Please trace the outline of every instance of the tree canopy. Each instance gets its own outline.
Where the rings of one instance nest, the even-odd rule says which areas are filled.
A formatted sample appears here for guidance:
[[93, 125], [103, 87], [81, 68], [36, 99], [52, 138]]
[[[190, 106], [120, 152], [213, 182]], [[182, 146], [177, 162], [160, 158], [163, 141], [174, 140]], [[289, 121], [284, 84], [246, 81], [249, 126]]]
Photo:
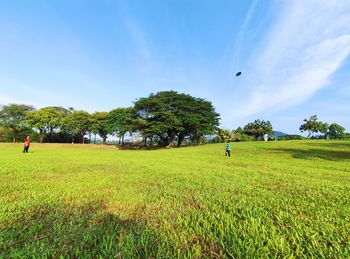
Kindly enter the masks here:
[[119, 145], [120, 143], [124, 144], [124, 137], [127, 132], [131, 132], [134, 128], [132, 124], [133, 120], [133, 109], [129, 107], [130, 108], [118, 108], [114, 109], [109, 112], [109, 116], [110, 124], [112, 128], [112, 132], [114, 132], [119, 138]]
[[326, 134], [328, 130], [328, 123], [323, 123], [323, 122], [318, 120], [317, 115], [311, 115], [309, 119], [305, 119], [303, 120], [304, 122], [299, 128], [299, 129], [301, 132], [308, 131], [308, 135], [307, 138], [310, 138], [314, 133], [318, 133], [318, 132]]
[[327, 135], [332, 139], [340, 139], [344, 138], [345, 134], [345, 128], [342, 126], [336, 123], [333, 123], [329, 126]]
[[28, 112], [26, 122], [33, 128], [39, 131], [40, 137], [40, 142], [43, 142], [44, 137], [48, 137], [49, 143], [53, 132], [58, 129], [62, 124], [63, 119], [69, 114], [69, 110], [62, 107], [50, 106], [52, 107], [46, 107]]
[[113, 133], [113, 125], [111, 122], [108, 112], [96, 112], [92, 114], [90, 119], [91, 121], [90, 131], [94, 133], [96, 133], [102, 138], [103, 144], [106, 144], [106, 140], [109, 134]]
[[148, 97], [142, 98], [135, 102], [133, 110], [133, 123], [140, 131], [143, 137], [148, 138], [157, 138], [162, 145], [171, 146], [176, 139], [180, 146], [185, 137], [189, 137], [196, 141], [206, 134], [213, 134], [219, 124], [219, 114], [215, 112], [214, 106], [210, 102], [200, 98], [196, 98], [186, 94], [181, 94], [174, 91], [165, 91], [152, 94]]
[[63, 123], [63, 128], [67, 131], [74, 135], [74, 134], [78, 134], [80, 139], [80, 143], [85, 143], [85, 141], [84, 137], [86, 134], [91, 128], [92, 123], [91, 122], [91, 115], [87, 112], [82, 110], [78, 110], [70, 113], [69, 115], [64, 118]]
[[271, 122], [269, 121], [260, 120], [258, 119], [253, 122], [249, 123], [248, 124], [244, 126], [244, 132], [245, 134], [253, 136], [257, 139], [260, 137], [261, 137], [266, 134], [273, 134], [273, 130]]
[[0, 124], [2, 128], [6, 131], [6, 133], [12, 137], [13, 142], [16, 142], [17, 139], [23, 135], [28, 128], [28, 126], [25, 121], [27, 112], [28, 112], [34, 109], [33, 106], [22, 104], [8, 104], [10, 105], [5, 105], [1, 107], [0, 114]]

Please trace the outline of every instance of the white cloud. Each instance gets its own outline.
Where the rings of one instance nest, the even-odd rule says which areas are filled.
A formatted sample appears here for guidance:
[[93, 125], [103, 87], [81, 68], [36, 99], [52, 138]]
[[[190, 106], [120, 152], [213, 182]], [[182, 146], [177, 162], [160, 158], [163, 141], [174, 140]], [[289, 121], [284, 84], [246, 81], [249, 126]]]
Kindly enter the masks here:
[[253, 61], [248, 63], [252, 64], [249, 74], [256, 78], [249, 82], [250, 95], [244, 105], [240, 104], [240, 108], [235, 110], [235, 116], [244, 117], [268, 110], [281, 110], [308, 100], [315, 92], [328, 85], [330, 76], [339, 68], [350, 53], [350, 1], [338, 0], [329, 1], [324, 0], [320, 1], [315, 0], [299, 1], [289, 0], [283, 7], [277, 19], [264, 39], [259, 49], [252, 57]]

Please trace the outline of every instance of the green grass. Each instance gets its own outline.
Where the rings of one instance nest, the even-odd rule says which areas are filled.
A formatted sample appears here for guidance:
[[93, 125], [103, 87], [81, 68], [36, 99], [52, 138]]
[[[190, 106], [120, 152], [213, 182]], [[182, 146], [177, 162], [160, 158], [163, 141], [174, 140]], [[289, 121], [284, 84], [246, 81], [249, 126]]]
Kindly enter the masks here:
[[221, 258], [230, 257], [350, 257], [350, 141], [289, 141], [273, 142], [233, 143], [232, 158], [224, 157], [225, 143], [177, 149], [146, 151], [119, 151], [111, 146], [32, 144], [29, 154], [22, 154], [22, 145], [0, 144], [0, 257], [101, 257], [142, 258], [205, 257]]

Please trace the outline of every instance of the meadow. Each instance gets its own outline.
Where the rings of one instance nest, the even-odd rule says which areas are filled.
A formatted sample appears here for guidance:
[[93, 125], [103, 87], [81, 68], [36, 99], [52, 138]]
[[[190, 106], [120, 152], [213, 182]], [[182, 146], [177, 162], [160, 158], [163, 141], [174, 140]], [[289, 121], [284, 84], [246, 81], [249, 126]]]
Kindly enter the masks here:
[[225, 144], [210, 144], [202, 146], [154, 150], [118, 150], [113, 146], [65, 144], [32, 144], [29, 154], [22, 154], [22, 144], [0, 144], [0, 257], [38, 257], [169, 258], [180, 257], [199, 258], [294, 257], [350, 257], [350, 141], [278, 141], [267, 142], [233, 143], [232, 158], [224, 157]]

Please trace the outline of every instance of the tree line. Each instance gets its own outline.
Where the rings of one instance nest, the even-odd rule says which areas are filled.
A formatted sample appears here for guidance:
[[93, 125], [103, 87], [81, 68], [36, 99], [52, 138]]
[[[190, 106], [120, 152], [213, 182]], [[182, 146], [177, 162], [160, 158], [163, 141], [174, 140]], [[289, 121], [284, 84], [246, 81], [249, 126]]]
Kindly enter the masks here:
[[198, 144], [205, 136], [214, 134], [218, 128], [220, 117], [210, 101], [174, 91], [162, 91], [137, 100], [132, 107], [122, 108], [115, 108], [108, 112], [95, 112], [91, 114], [86, 111], [53, 106], [36, 109], [32, 105], [20, 104], [11, 104], [2, 106], [0, 112], [0, 141], [22, 141], [26, 134], [30, 136], [41, 143], [46, 142], [84, 143], [91, 140], [91, 135], [99, 135], [105, 145], [108, 136], [113, 135], [119, 137], [119, 144], [124, 144], [124, 138], [127, 133], [135, 133], [141, 136], [145, 145], [171, 146], [175, 144], [180, 146], [185, 140]]
[[[312, 115], [308, 119], [304, 119], [304, 123], [298, 128], [302, 132], [308, 132], [308, 134], [307, 138], [321, 138], [319, 137], [334, 139], [343, 139], [348, 138], [350, 137], [349, 133], [346, 133], [344, 127], [336, 123], [332, 123], [330, 124], [326, 122], [319, 121], [317, 117], [317, 115]], [[318, 134], [323, 134], [321, 135], [316, 135]]]
[[314, 139], [326, 138], [327, 139], [350, 139], [350, 133], [346, 133], [344, 127], [336, 123], [331, 123], [323, 122], [318, 120], [317, 115], [311, 115], [308, 119], [304, 119], [302, 124], [300, 125], [299, 130], [302, 132], [308, 132], [307, 138], [300, 135], [291, 135], [275, 136], [271, 122], [258, 119], [253, 122], [249, 123], [242, 128], [240, 127], [234, 130], [219, 128], [217, 132], [217, 136], [213, 140], [213, 142], [223, 142], [228, 140], [235, 141], [252, 141], [259, 140], [263, 139], [263, 136], [266, 135], [268, 140], [291, 140]]
[[[132, 107], [122, 108], [115, 108], [108, 112], [99, 112], [89, 113], [85, 111], [53, 106], [36, 109], [32, 105], [18, 104], [3, 105], [0, 110], [0, 141], [22, 141], [26, 135], [31, 135], [33, 140], [38, 142], [79, 143], [91, 142], [91, 137], [97, 135], [102, 139], [102, 143], [106, 143], [108, 137], [112, 135], [117, 137], [119, 144], [124, 145], [125, 134], [136, 134], [143, 138], [143, 145], [171, 146], [175, 144], [179, 146], [185, 142], [195, 144], [206, 142], [222, 142], [227, 140], [236, 141], [248, 141], [261, 140], [265, 135], [270, 141], [276, 138], [271, 122], [258, 119], [234, 130], [223, 129], [218, 127], [220, 118], [211, 102], [185, 94], [172, 91], [162, 91], [137, 100]], [[305, 119], [299, 128], [301, 132], [308, 132], [307, 138], [326, 138], [337, 139], [350, 138], [350, 134], [345, 132], [345, 127], [335, 123], [330, 124], [318, 120], [317, 115], [312, 115], [309, 119]], [[298, 135], [286, 135], [278, 138], [287, 140], [292, 139], [304, 139], [305, 137]]]

